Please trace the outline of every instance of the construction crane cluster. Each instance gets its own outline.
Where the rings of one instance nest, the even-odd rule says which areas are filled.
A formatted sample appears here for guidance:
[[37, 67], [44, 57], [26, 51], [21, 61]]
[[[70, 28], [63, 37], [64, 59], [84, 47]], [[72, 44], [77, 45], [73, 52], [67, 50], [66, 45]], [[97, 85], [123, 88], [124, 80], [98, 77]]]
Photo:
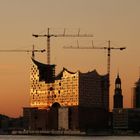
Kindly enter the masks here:
[[[33, 49], [31, 50], [15, 50], [17, 49], [13, 50], [0, 50], [0, 52], [32, 52], [32, 56], [33, 58], [35, 57], [34, 53], [37, 52], [43, 52], [47, 51], [47, 63], [49, 66], [51, 62], [50, 59], [51, 58], [50, 55], [51, 48], [50, 47], [50, 41], [51, 37], [93, 37], [93, 35], [91, 34], [81, 34], [79, 29], [77, 33], [78, 34], [66, 34], [66, 30], [64, 28], [64, 32], [61, 34], [56, 34], [50, 33], [50, 28], [47, 29], [47, 34], [32, 34], [32, 36], [37, 38], [40, 37], [46, 37], [47, 39], [47, 47], [46, 51], [45, 49], [40, 50], [34, 49], [34, 45], [33, 44]], [[67, 47], [63, 47], [66, 49], [102, 49], [107, 50], [107, 71], [109, 78], [109, 82], [110, 80], [110, 67], [111, 63], [110, 65], [111, 59], [111, 50], [121, 50], [121, 51], [127, 48], [125, 47], [111, 47], [110, 40], [108, 42], [108, 46], [106, 47], [97, 47], [93, 45], [93, 41], [92, 44], [92, 46], [90, 47], [79, 47], [79, 46], [78, 42], [76, 47], [71, 46]], [[110, 83], [109, 84], [110, 86]]]
[[[46, 51], [47, 52], [47, 65], [51, 66], [50, 54], [51, 50], [50, 43], [52, 37], [93, 37], [93, 35], [89, 34], [81, 34], [79, 29], [77, 33], [78, 34], [66, 34], [66, 30], [64, 28], [64, 32], [61, 34], [56, 34], [50, 33], [50, 28], [48, 28], [46, 34], [32, 34], [32, 36], [36, 38], [41, 37], [45, 37], [47, 42], [47, 48], [46, 50], [44, 49], [40, 50], [42, 49], [37, 50], [39, 49], [34, 49], [34, 45], [32, 50], [15, 50], [17, 49], [11, 50], [0, 50], [0, 52], [32, 52], [32, 57], [34, 60], [35, 54], [33, 53], [37, 52], [41, 52], [41, 53]], [[80, 47], [78, 43], [76, 47], [71, 46], [67, 47], [63, 47], [66, 49], [96, 49], [107, 50], [107, 70], [108, 78], [108, 82], [109, 96], [110, 94], [110, 73], [111, 57], [111, 51], [114, 50], [119, 50], [121, 51], [126, 49], [126, 47], [112, 47], [111, 45], [111, 41], [109, 39], [108, 43], [108, 47], [94, 46], [92, 41], [92, 46], [86, 47]], [[54, 71], [52, 68], [51, 71]], [[54, 66], [53, 64], [52, 67]]]

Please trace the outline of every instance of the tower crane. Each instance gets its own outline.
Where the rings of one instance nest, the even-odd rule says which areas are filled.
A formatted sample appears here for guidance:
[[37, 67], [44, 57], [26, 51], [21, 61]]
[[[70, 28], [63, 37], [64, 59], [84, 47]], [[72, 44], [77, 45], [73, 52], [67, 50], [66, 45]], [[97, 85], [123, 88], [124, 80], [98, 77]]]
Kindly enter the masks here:
[[96, 47], [93, 45], [93, 41], [92, 43], [92, 47], [79, 47], [79, 45], [77, 42], [77, 47], [71, 47], [73, 46], [68, 47], [64, 47], [64, 48], [69, 49], [103, 49], [107, 50], [107, 66], [108, 80], [108, 93], [110, 97], [110, 68], [111, 54], [111, 50], [123, 50], [127, 48], [123, 47], [118, 48], [114, 47], [111, 47], [110, 43], [110, 39], [108, 42], [108, 46], [106, 47]]
[[5, 50], [0, 50], [0, 52], [32, 52], [32, 58], [36, 57], [35, 56], [34, 53], [37, 52], [41, 52], [41, 53], [45, 52], [45, 49], [40, 50], [36, 49], [34, 49], [34, 45], [33, 44], [33, 49], [31, 50], [23, 50], [25, 49], [21, 50], [23, 49], [19, 49]]
[[93, 45], [93, 41], [92, 43], [92, 47], [79, 47], [79, 45], [76, 47], [71, 47], [73, 46], [67, 47], [63, 47], [66, 49], [103, 49], [107, 50], [107, 71], [109, 78], [109, 87], [110, 85], [110, 69], [111, 55], [111, 50], [123, 50], [127, 48], [125, 47], [118, 47], [120, 48], [115, 47], [111, 47], [110, 43], [111, 45], [110, 41], [111, 43], [110, 39], [108, 42], [108, 46], [106, 47], [96, 47]]
[[37, 38], [38, 37], [46, 37], [47, 39], [47, 64], [50, 64], [50, 38], [53, 37], [93, 37], [93, 35], [87, 34], [80, 34], [80, 30], [79, 29], [77, 34], [66, 34], [65, 32], [66, 32], [64, 28], [64, 32], [63, 34], [51, 34], [50, 32], [50, 28], [47, 29], [47, 34], [39, 34], [41, 35], [37, 34], [32, 34], [32, 36]]

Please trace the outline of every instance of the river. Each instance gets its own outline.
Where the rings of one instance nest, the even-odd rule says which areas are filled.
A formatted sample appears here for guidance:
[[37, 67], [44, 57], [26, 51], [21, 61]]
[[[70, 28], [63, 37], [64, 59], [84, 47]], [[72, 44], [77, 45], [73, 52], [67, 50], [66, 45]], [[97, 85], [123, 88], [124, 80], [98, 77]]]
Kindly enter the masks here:
[[140, 136], [38, 136], [22, 135], [0, 135], [0, 140], [139, 140], [140, 138]]

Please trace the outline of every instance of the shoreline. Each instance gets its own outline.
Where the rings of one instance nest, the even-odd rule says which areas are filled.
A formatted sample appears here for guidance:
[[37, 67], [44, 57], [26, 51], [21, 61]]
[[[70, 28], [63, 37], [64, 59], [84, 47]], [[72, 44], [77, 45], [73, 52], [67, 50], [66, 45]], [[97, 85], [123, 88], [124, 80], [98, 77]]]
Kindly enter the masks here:
[[[42, 136], [40, 135], [45, 136], [140, 136], [140, 132], [136, 133], [135, 133], [131, 131], [115, 131], [117, 132], [109, 131], [99, 131], [85, 132], [77, 131], [79, 130], [75, 131], [70, 130], [64, 131], [60, 130], [59, 132], [59, 130], [55, 131], [54, 130], [50, 131], [32, 131], [26, 130], [24, 131], [13, 131], [10, 133], [7, 134], [12, 135], [37, 135]], [[6, 134], [7, 136], [6, 132], [5, 134], [0, 134], [0, 135], [4, 135]]]

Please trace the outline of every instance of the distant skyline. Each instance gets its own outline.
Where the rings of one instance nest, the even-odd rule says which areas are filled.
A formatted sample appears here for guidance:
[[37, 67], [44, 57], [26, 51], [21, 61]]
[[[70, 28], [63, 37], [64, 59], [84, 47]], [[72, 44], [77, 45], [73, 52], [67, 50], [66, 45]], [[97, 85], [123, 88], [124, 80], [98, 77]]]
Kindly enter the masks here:
[[[140, 38], [139, 40], [140, 32], [140, 20], [139, 16], [140, 10], [140, 0], [75, 0], [68, 1], [64, 0], [57, 1], [55, 0], [40, 0], [42, 1], [34, 0], [27, 1], [19, 0], [0, 0], [0, 19], [1, 23], [0, 30], [0, 49], [32, 49], [33, 44], [39, 49], [46, 48], [46, 42], [45, 38], [37, 38], [32, 37], [32, 33], [45, 33], [48, 27], [52, 28], [52, 32], [60, 33], [66, 27], [68, 32], [77, 32], [78, 28], [80, 28], [82, 33], [94, 34], [93, 38], [53, 38], [51, 40], [51, 62], [57, 65], [56, 70], [57, 74], [65, 67], [72, 71], [80, 70], [82, 72], [93, 71], [95, 68], [99, 74], [105, 74], [107, 71], [107, 52], [104, 50], [67, 50], [63, 49], [63, 46], [68, 45], [76, 45], [77, 39], [79, 40], [79, 45], [83, 46], [87, 46], [91, 45], [91, 40], [93, 40], [96, 46], [107, 45], [107, 41], [111, 39], [111, 47], [126, 47], [127, 49], [123, 51], [112, 51], [111, 56], [111, 108], [113, 99], [115, 85], [114, 83], [118, 70], [122, 83], [122, 93], [124, 97], [124, 107], [131, 107], [131, 103], [132, 91], [135, 83], [139, 77], [139, 69], [140, 65], [138, 60], [140, 59]], [[29, 74], [32, 63], [30, 58], [31, 54], [25, 53], [2, 53], [1, 51], [0, 56], [0, 108], [0, 113], [10, 116], [15, 117], [22, 115], [22, 107], [26, 107], [29, 106]], [[46, 63], [46, 55], [44, 54], [36, 53], [36, 58]]]

